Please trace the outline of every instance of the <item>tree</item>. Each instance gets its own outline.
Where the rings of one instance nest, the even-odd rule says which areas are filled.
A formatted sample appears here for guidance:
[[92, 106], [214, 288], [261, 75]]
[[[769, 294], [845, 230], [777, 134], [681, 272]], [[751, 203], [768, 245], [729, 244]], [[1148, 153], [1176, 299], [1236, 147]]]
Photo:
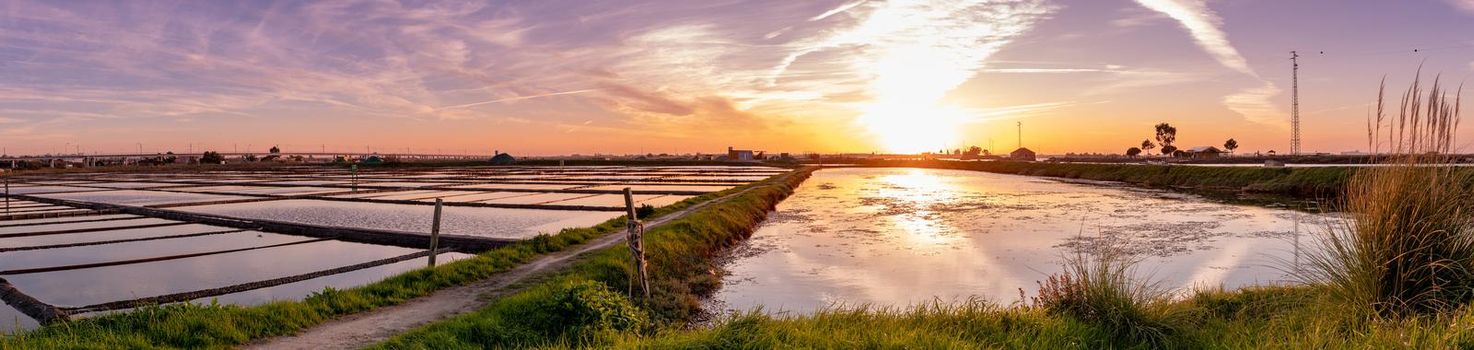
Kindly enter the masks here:
[[1126, 154], [1129, 157], [1135, 157], [1142, 153], [1142, 149], [1135, 147], [1131, 147], [1127, 149]]
[[1164, 155], [1175, 155], [1175, 152], [1179, 151], [1178, 150], [1178, 148], [1174, 146], [1169, 145], [1163, 146], [1162, 145], [1160, 152]]
[[1233, 153], [1235, 149], [1237, 149], [1239, 146], [1238, 142], [1235, 139], [1231, 138], [1224, 142], [1224, 148], [1227, 150], [1231, 153]]
[[279, 147], [275, 146], [273, 146], [273, 147], [269, 149], [269, 153], [274, 154], [279, 154], [280, 152], [280, 151]]
[[[1171, 147], [1175, 141], [1177, 129], [1169, 124], [1164, 122], [1156, 125], [1155, 128], [1156, 135], [1155, 136], [1157, 141], [1162, 147], [1161, 154], [1171, 154], [1167, 147]], [[1177, 150], [1173, 146], [1171, 150]]]
[[982, 154], [983, 150], [980, 147], [976, 146], [971, 146], [965, 151], [964, 155], [970, 156], [972, 157], [976, 157]]
[[1143, 140], [1140, 149], [1144, 151], [1149, 151], [1155, 148], [1156, 146], [1155, 144], [1150, 141], [1152, 140]]
[[207, 164], [221, 164], [224, 160], [223, 156], [219, 153], [214, 151], [207, 151], [203, 153], [200, 159], [200, 163]]

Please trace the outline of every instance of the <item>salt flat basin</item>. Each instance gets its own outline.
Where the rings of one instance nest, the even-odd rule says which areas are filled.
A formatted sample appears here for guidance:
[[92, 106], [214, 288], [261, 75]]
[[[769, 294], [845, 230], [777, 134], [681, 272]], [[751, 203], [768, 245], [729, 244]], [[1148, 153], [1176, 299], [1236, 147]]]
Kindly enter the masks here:
[[62, 193], [38, 195], [40, 197], [79, 201], [135, 206], [186, 203], [228, 200], [250, 199], [251, 197], [169, 192], [163, 192], [136, 190], [114, 190], [110, 191], [73, 193]]
[[[320, 225], [415, 232], [430, 232], [434, 206], [293, 199], [268, 202], [228, 204], [177, 208], [186, 211], [252, 219], [262, 219]], [[442, 233], [501, 238], [525, 239], [543, 233], [554, 234], [565, 228], [591, 227], [622, 214], [617, 212], [570, 211], [469, 207], [443, 207]]]
[[1064, 255], [1104, 245], [1130, 253], [1142, 260], [1139, 269], [1169, 287], [1222, 286], [1229, 288], [1285, 281], [1299, 247], [1309, 247], [1309, 231], [1324, 229], [1328, 217], [1283, 210], [1215, 203], [1195, 196], [1132, 188], [1067, 183], [1041, 178], [955, 170], [851, 168], [818, 171], [784, 202], [731, 257], [723, 288], [714, 296], [711, 308], [747, 311], [761, 306], [767, 312], [808, 312], [834, 304], [904, 307], [935, 300], [960, 301], [977, 296], [1004, 306], [1035, 294], [1037, 282], [1058, 271]]
[[[64, 306], [77, 306], [227, 286], [312, 272], [413, 253], [416, 249], [336, 241], [329, 240], [304, 244], [164, 261], [19, 275], [3, 276], [20, 290], [47, 303]], [[0, 269], [43, 267], [262, 246], [307, 240], [312, 238], [248, 231], [212, 236], [32, 251], [0, 252]], [[298, 300], [326, 287], [342, 289], [366, 284], [406, 271], [426, 266], [426, 259], [414, 259], [392, 264], [249, 291], [195, 300], [200, 303], [209, 303], [215, 298], [221, 303], [252, 305], [277, 300]], [[24, 329], [35, 328], [36, 322], [8, 306], [0, 305], [0, 335], [18, 328]], [[460, 253], [443, 253], [438, 260], [443, 263], [469, 257]]]

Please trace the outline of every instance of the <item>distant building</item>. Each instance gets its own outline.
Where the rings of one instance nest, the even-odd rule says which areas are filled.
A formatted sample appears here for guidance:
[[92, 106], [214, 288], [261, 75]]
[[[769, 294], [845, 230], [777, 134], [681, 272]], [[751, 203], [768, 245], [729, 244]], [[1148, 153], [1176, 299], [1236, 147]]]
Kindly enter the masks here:
[[490, 159], [491, 164], [496, 165], [510, 165], [515, 163], [515, 158], [507, 153], [501, 153], [498, 151], [496, 155]]
[[1184, 152], [1184, 156], [1192, 158], [1216, 158], [1221, 156], [1224, 152], [1212, 146], [1200, 146], [1189, 149]]
[[1014, 151], [1010, 153], [1009, 158], [1015, 160], [1020, 160], [1035, 161], [1037, 158], [1036, 153], [1030, 149], [1021, 147]]
[[738, 150], [728, 146], [728, 159], [736, 161], [750, 161], [755, 160], [757, 156], [753, 150]]

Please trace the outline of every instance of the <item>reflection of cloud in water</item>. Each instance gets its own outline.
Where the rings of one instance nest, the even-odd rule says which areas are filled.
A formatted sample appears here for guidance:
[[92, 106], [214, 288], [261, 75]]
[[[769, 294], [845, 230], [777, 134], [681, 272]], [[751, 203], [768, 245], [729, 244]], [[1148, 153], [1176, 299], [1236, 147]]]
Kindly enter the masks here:
[[818, 171], [759, 228], [749, 246], [732, 257], [725, 286], [715, 298], [726, 307], [744, 310], [761, 305], [767, 310], [809, 311], [833, 303], [903, 306], [934, 300], [962, 300], [975, 295], [1004, 304], [1017, 300], [1020, 288], [1032, 295], [1039, 279], [1057, 270], [1060, 258], [1079, 237], [1112, 237], [1142, 257], [1149, 257], [1142, 267], [1175, 287], [1203, 283], [1230, 287], [1282, 279], [1284, 274], [1263, 264], [1272, 257], [1289, 257], [1294, 220], [1318, 216], [1261, 208], [1210, 203], [1193, 196], [1164, 195], [1160, 191], [1042, 181], [1036, 178], [962, 171], [906, 169], [835, 169]]

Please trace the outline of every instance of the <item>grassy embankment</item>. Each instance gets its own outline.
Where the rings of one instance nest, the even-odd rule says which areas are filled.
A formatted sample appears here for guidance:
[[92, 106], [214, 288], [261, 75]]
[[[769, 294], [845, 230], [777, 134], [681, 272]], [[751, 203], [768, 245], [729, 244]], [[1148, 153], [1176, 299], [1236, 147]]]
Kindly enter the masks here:
[[1414, 317], [1382, 318], [1374, 310], [1349, 303], [1335, 285], [1319, 284], [1249, 288], [1235, 291], [1205, 289], [1177, 295], [1133, 279], [1129, 262], [1112, 258], [1076, 259], [1064, 275], [1043, 285], [1045, 297], [1027, 304], [1001, 305], [980, 300], [961, 304], [936, 304], [907, 309], [835, 309], [811, 315], [775, 316], [754, 312], [722, 319], [710, 327], [686, 329], [696, 307], [694, 297], [710, 291], [719, 280], [707, 270], [715, 267], [709, 257], [747, 234], [749, 225], [760, 219], [768, 198], [782, 198], [776, 193], [760, 193], [649, 234], [650, 256], [666, 258], [652, 261], [657, 295], [644, 303], [624, 297], [630, 267], [624, 247], [609, 248], [580, 262], [568, 272], [504, 299], [483, 310], [407, 333], [378, 346], [391, 349], [412, 348], [441, 349], [516, 347], [583, 348], [860, 348], [883, 347], [953, 348], [1011, 347], [1020, 348], [1365, 348], [1474, 347], [1474, 309], [1465, 308]]
[[713, 259], [723, 251], [747, 238], [769, 212], [809, 175], [810, 169], [802, 169], [757, 183], [747, 192], [690, 214], [646, 233], [646, 247], [653, 293], [650, 299], [633, 302], [624, 295], [629, 290], [632, 267], [627, 247], [612, 247], [589, 254], [560, 274], [474, 313], [437, 323], [400, 336], [381, 346], [392, 348], [408, 347], [437, 348], [525, 347], [552, 344], [600, 345], [623, 334], [650, 334], [658, 330], [682, 325], [700, 315], [700, 298], [713, 292], [720, 286], [719, 267]]
[[[655, 263], [660, 289], [673, 288], [681, 292], [657, 294], [653, 300], [632, 301], [615, 291], [628, 284], [626, 256], [611, 248], [576, 266], [573, 271], [470, 315], [429, 326], [380, 345], [386, 348], [584, 347], [605, 348], [995, 348], [1474, 348], [1474, 222], [1467, 216], [1474, 211], [1474, 178], [1461, 169], [1424, 165], [1449, 152], [1458, 103], [1449, 109], [1434, 88], [1428, 113], [1419, 116], [1417, 105], [1403, 109], [1396, 139], [1387, 140], [1397, 153], [1419, 155], [1394, 158], [1395, 166], [1351, 170], [1340, 182], [1350, 185], [1337, 202], [1355, 220], [1319, 236], [1308, 266], [1293, 272], [1302, 284], [1229, 290], [1167, 291], [1137, 277], [1132, 261], [1112, 255], [1070, 258], [1063, 272], [1041, 282], [1039, 297], [1028, 303], [1002, 306], [982, 301], [948, 305], [929, 305], [908, 309], [837, 309], [806, 315], [776, 317], [755, 312], [721, 320], [711, 327], [685, 330], [680, 306], [689, 291], [705, 290], [710, 282], [699, 272], [711, 262], [697, 260], [694, 270], [672, 262], [696, 260], [738, 236], [720, 230], [724, 221], [742, 233], [741, 217], [710, 217], [694, 226], [677, 226], [651, 235], [653, 257], [673, 255], [672, 260]], [[1000, 163], [1021, 173], [1039, 169]], [[1240, 181], [1264, 179], [1248, 171]], [[1408, 95], [1419, 96], [1416, 84]], [[1112, 180], [1133, 176], [1134, 170]]]
[[1331, 199], [1337, 196], [1356, 169], [1349, 167], [1218, 167], [1174, 165], [1116, 164], [1098, 164], [998, 161], [975, 162], [926, 160], [858, 161], [862, 166], [910, 167], [967, 170], [1009, 174], [1103, 181], [1114, 181], [1149, 187], [1163, 187], [1215, 193], [1251, 193], [1309, 199]]
[[[445, 288], [474, 282], [534, 259], [541, 255], [561, 250], [609, 233], [624, 232], [625, 219], [620, 217], [589, 228], [566, 229], [554, 235], [540, 235], [532, 239], [482, 253], [474, 257], [430, 268], [414, 270], [369, 285], [343, 290], [325, 290], [299, 301], [285, 301], [247, 307], [231, 305], [195, 305], [181, 304], [143, 308], [135, 311], [83, 319], [0, 337], [0, 349], [177, 347], [182, 348], [221, 347], [243, 344], [253, 339], [291, 334], [335, 317], [400, 303]], [[651, 217], [657, 217], [687, 208], [692, 205], [756, 185], [750, 185], [695, 197], [657, 209]]]

